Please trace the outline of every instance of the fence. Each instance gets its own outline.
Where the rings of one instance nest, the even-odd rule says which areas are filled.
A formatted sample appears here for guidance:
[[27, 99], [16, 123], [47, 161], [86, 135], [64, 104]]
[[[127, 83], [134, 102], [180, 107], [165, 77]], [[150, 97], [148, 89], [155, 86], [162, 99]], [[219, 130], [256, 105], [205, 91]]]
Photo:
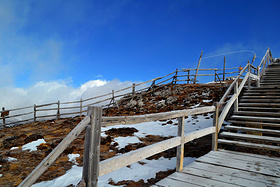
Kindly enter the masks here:
[[[212, 149], [217, 151], [217, 144], [218, 134], [221, 127], [227, 114], [234, 103], [234, 110], [238, 110], [238, 97], [246, 82], [249, 90], [250, 89], [251, 83], [250, 78], [256, 79], [258, 87], [261, 76], [261, 72], [264, 72], [265, 67], [273, 60], [270, 50], [268, 49], [263, 59], [258, 67], [255, 67], [249, 62], [232, 83], [220, 101], [214, 106], [204, 107], [192, 109], [167, 112], [134, 116], [102, 117], [102, 108], [89, 106], [88, 109], [88, 114], [59, 144], [22, 182], [19, 186], [21, 187], [30, 186], [44, 173], [57, 158], [82, 131], [86, 129], [84, 152], [83, 175], [83, 182], [88, 187], [97, 186], [98, 177], [106, 174], [148, 157], [164, 151], [177, 146], [177, 158], [176, 171], [181, 171], [183, 167], [184, 144], [195, 139], [211, 134], [212, 134]], [[178, 118], [178, 136], [167, 140], [144, 147], [100, 162], [99, 160], [100, 152], [101, 125], [105, 126], [117, 124], [132, 124], [151, 121], [172, 119], [174, 118]], [[213, 127], [206, 128], [190, 133], [184, 134], [184, 117], [197, 114], [209, 113], [210, 112], [214, 112], [213, 119]], [[234, 88], [234, 92], [228, 101], [225, 102], [232, 91]], [[246, 71], [246, 74], [239, 85], [239, 80]], [[257, 74], [253, 73], [253, 69], [257, 71]], [[219, 114], [220, 108], [222, 109], [220, 116]], [[226, 107], [221, 107], [224, 103]]]
[[[86, 110], [88, 106], [99, 105], [103, 107], [110, 107], [108, 106], [118, 107], [118, 99], [127, 100], [131, 99], [131, 97], [134, 97], [137, 92], [146, 91], [148, 93], [161, 88], [167, 84], [173, 84], [184, 83], [189, 84], [193, 83], [198, 82], [197, 77], [206, 76], [213, 76], [215, 82], [218, 81], [225, 80], [227, 75], [231, 74], [234, 75], [239, 72], [238, 67], [230, 68], [225, 68], [225, 62], [223, 69], [212, 68], [204, 69], [195, 69], [187, 69], [177, 70], [171, 73], [164, 76], [152, 79], [145, 82], [133, 85], [116, 91], [112, 90], [112, 92], [94, 97], [68, 102], [61, 102], [59, 101], [51, 103], [36, 105], [25, 107], [13, 109], [5, 109], [5, 107], [2, 108], [0, 120], [4, 122], [0, 127], [8, 127], [11, 125], [20, 124], [20, 123], [36, 121], [44, 119], [49, 119], [65, 117], [69, 116], [78, 115], [82, 116], [82, 115], [86, 114]], [[212, 74], [198, 74], [199, 70], [200, 72], [207, 71], [212, 71]], [[236, 69], [238, 71], [227, 72], [225, 71]], [[194, 70], [196, 73], [192, 73]], [[223, 78], [220, 78], [221, 74]], [[146, 86], [149, 84], [150, 82], [150, 86]]]

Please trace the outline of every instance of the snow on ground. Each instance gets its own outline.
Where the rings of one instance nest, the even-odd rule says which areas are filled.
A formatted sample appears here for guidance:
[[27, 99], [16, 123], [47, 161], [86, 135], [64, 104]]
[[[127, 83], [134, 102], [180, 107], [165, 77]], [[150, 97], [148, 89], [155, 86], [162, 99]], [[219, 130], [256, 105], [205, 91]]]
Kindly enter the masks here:
[[7, 159], [9, 163], [10, 162], [17, 161], [17, 159], [12, 157], [8, 157]]
[[29, 150], [29, 152], [34, 151], [38, 150], [37, 149], [37, 145], [38, 146], [42, 143], [46, 143], [44, 139], [39, 139], [35, 141], [33, 141], [22, 146], [22, 150]]
[[[130, 167], [125, 167], [100, 177], [99, 176], [98, 186], [112, 186], [107, 183], [111, 180], [117, 183], [117, 182], [125, 180], [129, 180], [138, 181], [142, 178], [146, 183], [149, 178], [155, 178], [157, 172], [161, 171], [165, 171], [169, 169], [174, 169], [176, 166], [176, 156], [170, 159], [161, 157], [157, 160], [152, 160], [142, 159], [141, 164], [138, 162], [130, 165]], [[131, 143], [137, 143], [141, 142], [138, 138], [144, 137], [147, 135], [172, 136], [177, 136], [178, 125], [173, 125], [178, 123], [177, 119], [173, 119], [171, 124], [165, 123], [169, 120], [162, 122], [158, 121], [152, 122], [148, 122], [130, 125], [118, 125], [106, 127], [102, 127], [101, 132], [102, 130], [101, 136], [106, 137], [105, 131], [114, 128], [132, 127], [136, 128], [139, 132], [134, 133], [134, 136], [122, 137], [118, 137], [114, 138], [114, 142], [118, 142], [120, 149]], [[32, 187], [59, 187], [66, 186], [72, 184], [76, 185], [80, 181], [82, 177], [82, 167], [78, 167], [77, 165], [73, 165], [71, 169], [67, 171], [64, 175], [50, 181], [45, 181], [32, 185]], [[185, 122], [185, 133], [186, 133], [213, 126], [213, 120], [210, 116], [213, 114], [207, 114], [207, 116], [199, 115], [195, 117], [190, 116], [186, 117]], [[194, 158], [186, 157], [184, 160], [184, 167], [196, 159]], [[69, 161], [76, 162], [75, 159], [78, 155], [72, 154], [68, 155]]]
[[9, 150], [14, 150], [20, 148], [18, 147], [13, 147]]

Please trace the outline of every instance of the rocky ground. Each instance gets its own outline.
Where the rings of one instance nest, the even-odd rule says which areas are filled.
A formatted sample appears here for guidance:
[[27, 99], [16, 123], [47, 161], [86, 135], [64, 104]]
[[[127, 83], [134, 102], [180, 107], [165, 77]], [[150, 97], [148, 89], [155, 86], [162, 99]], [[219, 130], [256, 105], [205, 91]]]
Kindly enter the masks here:
[[[13, 127], [0, 130], [0, 174], [3, 174], [0, 178], [0, 186], [17, 186], [59, 143], [84, 117], [68, 118], [38, 122], [28, 123]], [[229, 83], [222, 84], [171, 85], [154, 88], [153, 90], [137, 93], [132, 96], [123, 98], [117, 102], [120, 107], [110, 107], [103, 110], [104, 116], [136, 115], [185, 109], [193, 107], [208, 106], [219, 100], [228, 87]], [[112, 142], [113, 138], [121, 136], [130, 136], [138, 130], [130, 128], [124, 128], [120, 129], [111, 129], [105, 132], [107, 136], [102, 138], [101, 143], [101, 150], [100, 161], [112, 157], [117, 154], [131, 151], [171, 137], [165, 137], [149, 135], [141, 139], [142, 143], [130, 144], [121, 149], [117, 148], [117, 144]], [[68, 154], [81, 154], [76, 160], [78, 165], [82, 166], [83, 160], [84, 132], [82, 132], [76, 140], [64, 151], [50, 168], [36, 182], [50, 180], [62, 175], [72, 167], [73, 163], [69, 161]], [[188, 151], [184, 156], [198, 157], [210, 151], [211, 147], [211, 137], [207, 136], [184, 145]], [[149, 179], [147, 184], [142, 180], [137, 182], [133, 181], [123, 181], [116, 183], [112, 180], [110, 185], [147, 186], [153, 184], [175, 171], [173, 170], [158, 172], [157, 177]], [[39, 145], [37, 151], [22, 150], [22, 146], [37, 139], [43, 139], [47, 142]], [[149, 159], [154, 159], [163, 156], [168, 158], [176, 156], [176, 150], [175, 148], [154, 156]], [[15, 149], [10, 149], [14, 147], [18, 147]], [[12, 161], [11, 158], [17, 159]]]

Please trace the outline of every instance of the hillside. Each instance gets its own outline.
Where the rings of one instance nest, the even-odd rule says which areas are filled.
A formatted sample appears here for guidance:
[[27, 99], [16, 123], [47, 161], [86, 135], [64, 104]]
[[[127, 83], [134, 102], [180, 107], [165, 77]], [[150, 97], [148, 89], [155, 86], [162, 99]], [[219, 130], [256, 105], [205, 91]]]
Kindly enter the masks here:
[[[2, 129], [0, 132], [0, 177], [0, 186], [17, 186], [58, 144], [84, 117], [79, 117], [67, 118], [38, 122], [27, 123], [15, 127]], [[103, 116], [110, 116], [136, 115], [185, 109], [204, 106], [209, 106], [220, 99], [228, 87], [229, 83], [219, 84], [211, 83], [213, 84], [177, 85], [168, 85], [148, 91], [141, 92], [131, 96], [124, 97], [118, 101], [118, 106], [105, 108], [103, 110]], [[123, 147], [115, 140], [120, 137], [132, 137], [139, 130], [134, 127], [126, 126], [116, 129], [112, 127], [104, 130], [101, 142], [101, 160], [109, 158], [115, 155], [127, 152], [171, 137], [171, 136], [152, 135], [148, 133], [143, 137], [138, 137], [140, 142], [128, 144], [129, 142]], [[51, 180], [62, 175], [74, 165], [82, 166], [83, 160], [84, 132], [82, 132], [78, 138], [71, 144], [47, 171], [37, 182]], [[211, 137], [209, 136], [203, 138], [189, 143], [185, 145], [188, 152], [184, 153], [186, 157], [197, 157], [206, 153], [211, 149]], [[156, 178], [152, 178], [146, 182], [142, 180], [138, 181], [138, 184], [149, 185], [154, 183], [167, 174], [175, 170], [168, 170], [157, 173]], [[163, 156], [170, 159], [176, 155], [176, 150], [172, 149], [158, 155], [152, 156], [154, 157], [149, 159], [157, 159]], [[26, 145], [37, 140], [44, 141], [34, 151], [30, 151]], [[135, 181], [121, 181], [117, 182], [111, 181], [110, 185], [116, 185], [135, 184]], [[177, 125], [174, 121], [169, 120], [161, 123], [162, 126], [169, 125]], [[77, 158], [73, 160], [69, 159], [69, 154], [80, 154]], [[209, 119], [211, 115], [205, 114], [205, 118]], [[193, 119], [198, 118], [194, 116]]]

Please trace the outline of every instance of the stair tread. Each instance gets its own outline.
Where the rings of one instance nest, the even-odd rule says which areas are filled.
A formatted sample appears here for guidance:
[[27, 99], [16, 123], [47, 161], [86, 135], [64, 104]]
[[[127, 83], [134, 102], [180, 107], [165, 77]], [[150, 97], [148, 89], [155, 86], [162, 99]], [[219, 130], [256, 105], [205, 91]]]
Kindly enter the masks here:
[[237, 130], [249, 132], [256, 132], [270, 134], [280, 134], [280, 131], [279, 130], [267, 129], [254, 128], [250, 127], [246, 127], [234, 126], [228, 125], [224, 127], [225, 129], [230, 130]]
[[249, 111], [237, 111], [233, 113], [235, 114], [233, 115], [250, 115], [257, 116], [255, 115], [260, 116], [272, 116], [279, 117], [279, 113], [277, 112], [259, 112], [253, 111], [255, 112]]
[[280, 138], [276, 137], [267, 136], [263, 136], [247, 134], [234, 133], [228, 132], [223, 132], [219, 134], [221, 135], [219, 136], [224, 137], [239, 138], [243, 139], [258, 140], [270, 142], [276, 143], [280, 143]]
[[265, 149], [272, 150], [276, 150], [280, 151], [280, 147], [279, 146], [275, 146], [262, 144], [250, 143], [246, 142], [234, 141], [230, 140], [218, 139], [218, 143], [223, 144], [228, 144], [232, 145], [233, 144], [237, 146], [240, 146], [254, 148]]
[[275, 123], [279, 122], [280, 124], [280, 118], [275, 118], [267, 117], [263, 118], [265, 117], [248, 116], [244, 116], [232, 115], [230, 119], [236, 119], [247, 120], [251, 121], [255, 120], [258, 121], [271, 122]]
[[276, 127], [280, 127], [280, 124], [274, 123], [259, 122], [245, 121], [228, 120], [227, 120], [228, 123], [237, 124], [243, 124], [247, 125], [245, 124], [252, 125], [257, 125], [255, 126], [259, 125], [263, 126]]

